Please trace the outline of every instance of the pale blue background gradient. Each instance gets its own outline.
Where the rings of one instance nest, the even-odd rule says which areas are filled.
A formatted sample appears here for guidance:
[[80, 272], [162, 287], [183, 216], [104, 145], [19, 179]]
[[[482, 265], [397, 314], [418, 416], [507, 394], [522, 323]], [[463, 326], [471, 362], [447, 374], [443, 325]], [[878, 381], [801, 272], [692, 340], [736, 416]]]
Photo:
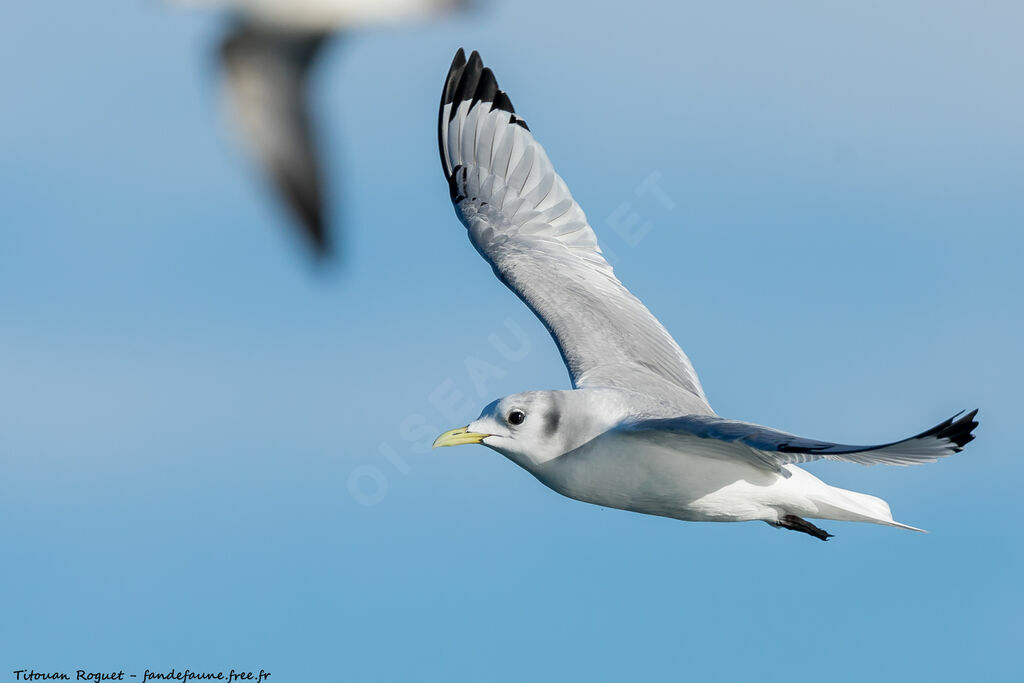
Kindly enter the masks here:
[[[361, 34], [331, 46], [314, 78], [335, 214], [347, 218], [343, 261], [325, 272], [311, 270], [281, 211], [221, 125], [211, 49], [221, 27], [215, 15], [105, 0], [91, 3], [0, 3], [0, 629], [0, 681], [16, 669], [268, 669], [272, 682], [456, 680], [1011, 680], [1020, 675], [1023, 552], [1020, 533], [1024, 218], [1024, 11], [1017, 2], [691, 3], [500, 0], [463, 18]], [[435, 433], [466, 423], [492, 398], [527, 389], [568, 387], [566, 373], [543, 328], [477, 257], [452, 212], [436, 153], [435, 109], [449, 60], [458, 46], [480, 50], [584, 207], [624, 281], [682, 342], [719, 413], [829, 440], [871, 442], [908, 436], [964, 408], [981, 407], [978, 439], [960, 456], [914, 469], [819, 463], [810, 468], [831, 483], [885, 497], [899, 520], [931, 529], [929, 536], [866, 525], [823, 523], [836, 537], [827, 544], [759, 524], [697, 525], [606, 510], [561, 498], [484, 447], [428, 451]], [[610, 225], [626, 203], [652, 230], [633, 248]], [[506, 320], [526, 333], [526, 358], [504, 359], [488, 339], [494, 334], [517, 346]], [[670, 210], [633, 190], [654, 172], [675, 206]], [[462, 397], [448, 412], [434, 393]]]

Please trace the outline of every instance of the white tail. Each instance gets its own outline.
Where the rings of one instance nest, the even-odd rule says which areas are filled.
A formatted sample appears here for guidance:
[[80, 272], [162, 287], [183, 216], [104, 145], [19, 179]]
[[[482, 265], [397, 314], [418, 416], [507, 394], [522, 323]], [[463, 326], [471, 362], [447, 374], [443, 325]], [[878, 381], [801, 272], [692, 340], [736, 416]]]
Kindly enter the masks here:
[[926, 533], [926, 530], [896, 522], [893, 518], [888, 503], [881, 498], [831, 486], [821, 481], [805, 470], [788, 464], [786, 468], [792, 477], [786, 481], [796, 485], [801, 494], [818, 508], [815, 513], [804, 513], [810, 518], [873, 523]]
[[891, 526], [923, 533], [927, 533], [925, 530], [900, 523], [894, 520], [887, 502], [877, 497], [826, 485], [822, 490], [816, 492], [810, 497], [819, 505], [820, 518], [847, 521], [867, 522]]

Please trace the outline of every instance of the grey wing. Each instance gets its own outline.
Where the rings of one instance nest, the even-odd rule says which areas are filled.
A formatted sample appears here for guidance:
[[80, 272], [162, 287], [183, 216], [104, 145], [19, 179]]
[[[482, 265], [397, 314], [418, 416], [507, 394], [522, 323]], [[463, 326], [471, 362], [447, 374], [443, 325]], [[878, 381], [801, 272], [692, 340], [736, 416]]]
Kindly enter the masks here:
[[891, 443], [876, 445], [847, 445], [805, 438], [750, 423], [711, 416], [689, 415], [675, 418], [643, 420], [622, 425], [619, 429], [657, 441], [681, 447], [693, 446], [708, 455], [743, 459], [785, 475], [783, 466], [824, 459], [864, 464], [914, 465], [932, 461], [961, 451], [966, 444], [974, 439], [972, 432], [979, 424], [975, 420], [978, 410], [965, 414], [961, 413], [915, 436]]
[[475, 51], [467, 61], [461, 48], [452, 63], [443, 91], [439, 117], [439, 142], [442, 164], [456, 212], [468, 230], [471, 241], [499, 277], [545, 324], [560, 350], [575, 387], [612, 386], [644, 393], [693, 413], [712, 413], [696, 373], [685, 354], [655, 317], [619, 281], [600, 251], [594, 231], [545, 153]]
[[306, 84], [309, 69], [325, 38], [325, 33], [282, 29], [239, 22], [221, 43], [220, 58], [225, 77], [225, 91], [236, 123], [247, 145], [258, 159], [299, 222], [306, 238], [318, 256], [328, 252], [329, 243], [324, 214], [320, 165], [307, 103]]

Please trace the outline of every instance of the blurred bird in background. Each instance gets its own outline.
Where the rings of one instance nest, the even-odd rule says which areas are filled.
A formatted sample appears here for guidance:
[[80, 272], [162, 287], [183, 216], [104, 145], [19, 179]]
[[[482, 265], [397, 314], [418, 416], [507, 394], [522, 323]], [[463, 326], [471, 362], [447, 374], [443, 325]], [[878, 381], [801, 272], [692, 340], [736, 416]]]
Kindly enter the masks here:
[[320, 261], [332, 252], [332, 230], [325, 207], [323, 173], [317, 147], [317, 139], [307, 97], [307, 79], [326, 42], [341, 33], [375, 25], [430, 18], [465, 8], [469, 0], [176, 0], [181, 5], [222, 7], [231, 13], [230, 26], [219, 45], [219, 63], [231, 117], [247, 147], [273, 183], [279, 196], [285, 201], [314, 256]]

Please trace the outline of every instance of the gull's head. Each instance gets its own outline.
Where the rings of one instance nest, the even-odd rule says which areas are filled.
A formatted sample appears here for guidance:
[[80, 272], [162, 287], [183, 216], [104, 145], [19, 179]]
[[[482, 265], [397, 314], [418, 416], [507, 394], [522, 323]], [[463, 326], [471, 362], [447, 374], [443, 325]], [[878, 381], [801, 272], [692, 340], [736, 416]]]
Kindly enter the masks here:
[[529, 468], [558, 457], [572, 448], [573, 419], [567, 414], [569, 391], [535, 391], [512, 395], [495, 401], [485, 407], [479, 417], [467, 426], [443, 433], [434, 442], [433, 447], [451, 446], [467, 444], [482, 444], [501, 453], [523, 467]]

